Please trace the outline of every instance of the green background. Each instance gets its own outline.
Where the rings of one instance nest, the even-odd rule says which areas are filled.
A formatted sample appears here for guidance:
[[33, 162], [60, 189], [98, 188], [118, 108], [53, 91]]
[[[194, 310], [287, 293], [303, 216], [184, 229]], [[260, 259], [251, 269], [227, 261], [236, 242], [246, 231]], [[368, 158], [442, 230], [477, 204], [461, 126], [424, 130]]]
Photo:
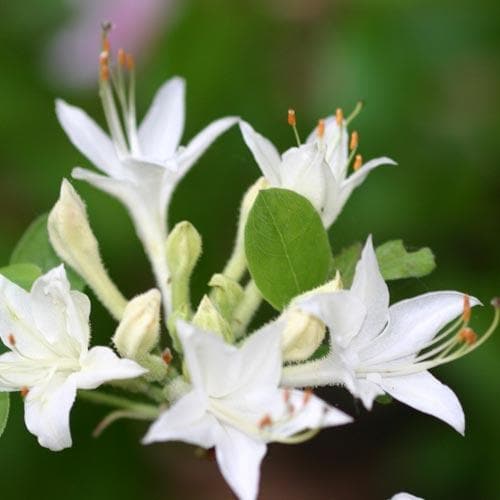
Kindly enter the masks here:
[[[174, 73], [188, 79], [186, 140], [215, 117], [238, 113], [283, 149], [293, 146], [293, 136], [286, 123], [286, 109], [294, 106], [303, 137], [319, 118], [340, 106], [349, 111], [358, 99], [364, 99], [367, 106], [354, 125], [359, 131], [364, 158], [388, 155], [400, 163], [397, 168], [377, 170], [353, 196], [330, 233], [334, 251], [371, 233], [377, 243], [401, 237], [412, 247], [429, 246], [436, 252], [438, 269], [429, 277], [392, 284], [393, 300], [436, 289], [455, 289], [470, 292], [486, 302], [500, 290], [500, 181], [498, 155], [500, 84], [500, 9], [496, 2], [422, 1], [231, 0], [179, 1], [175, 18], [152, 44], [138, 75], [138, 109], [144, 111], [156, 87]], [[325, 431], [314, 441], [298, 447], [272, 446], [263, 467], [261, 499], [383, 499], [404, 489], [429, 499], [499, 498], [500, 340], [497, 336], [473, 355], [435, 372], [457, 391], [468, 419], [465, 439], [439, 421], [399, 405], [377, 406], [370, 415], [356, 406], [341, 389], [324, 393], [358, 418], [353, 426]], [[55, 203], [61, 178], [76, 164], [89, 165], [67, 141], [52, 111], [54, 98], [59, 95], [102, 119], [95, 91], [69, 91], [46, 79], [41, 64], [42, 47], [70, 14], [62, 0], [30, 0], [26, 2], [2, 2], [0, 21], [0, 169], [0, 266], [7, 263], [10, 252], [30, 221]], [[11, 420], [0, 442], [0, 494], [3, 499], [220, 499], [231, 498], [212, 461], [194, 458], [191, 449], [176, 445], [142, 447], [138, 442], [144, 431], [143, 424], [124, 423], [113, 426], [97, 441], [89, 436], [104, 412], [79, 402], [72, 413], [73, 449], [56, 454], [40, 448], [23, 427], [21, 399], [14, 394]], [[235, 216], [242, 192], [260, 174], [236, 128], [221, 138], [186, 177], [174, 196], [170, 221], [190, 220], [204, 236], [204, 253], [194, 279], [198, 298], [211, 274], [221, 269], [229, 253], [235, 230]], [[150, 271], [123, 207], [84, 183], [74, 183], [85, 200], [109, 270], [128, 296], [152, 286]], [[113, 330], [113, 323], [98, 305], [93, 310], [93, 341], [106, 344]], [[473, 316], [479, 330], [488, 324], [492, 312], [486, 308]]]

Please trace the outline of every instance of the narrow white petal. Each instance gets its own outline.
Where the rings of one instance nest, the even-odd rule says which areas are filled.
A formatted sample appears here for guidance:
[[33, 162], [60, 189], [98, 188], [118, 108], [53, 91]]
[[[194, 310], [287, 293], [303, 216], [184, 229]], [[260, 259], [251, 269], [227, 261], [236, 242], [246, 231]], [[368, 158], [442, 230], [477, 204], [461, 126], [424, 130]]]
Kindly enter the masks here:
[[114, 175], [120, 172], [120, 163], [116, 154], [114, 145], [110, 139], [103, 131], [84, 111], [79, 108], [72, 106], [61, 100], [56, 100], [56, 113], [60, 123], [64, 130], [75, 147], [83, 154], [97, 167], [104, 172], [110, 175]]
[[17, 391], [24, 387], [27, 388], [31, 387], [46, 379], [50, 369], [43, 365], [34, 363], [32, 359], [28, 359], [21, 356], [15, 352], [6, 352], [0, 356], [0, 391]]
[[240, 500], [256, 500], [258, 492], [260, 473], [260, 464], [266, 452], [267, 447], [263, 442], [256, 440], [245, 434], [229, 426], [221, 426], [217, 433], [216, 452], [216, 458], [222, 474], [234, 492]]
[[63, 264], [38, 278], [34, 283], [30, 294], [32, 311], [36, 328], [61, 356], [78, 358], [81, 352], [88, 348], [89, 336], [89, 324], [90, 302], [87, 296], [79, 292], [70, 290], [70, 286]]
[[[385, 331], [360, 352], [360, 356], [367, 364], [372, 365], [394, 361], [396, 364], [406, 357], [413, 357], [446, 325], [463, 312], [464, 294], [457, 292], [432, 292], [396, 303], [389, 308], [389, 323]], [[479, 305], [479, 301], [474, 298], [470, 298], [471, 306]]]
[[143, 444], [149, 444], [154, 442], [169, 441], [181, 441], [206, 448], [210, 448], [216, 445], [216, 432], [220, 425], [214, 417], [206, 412], [206, 400], [199, 391], [194, 390], [183, 397], [179, 400], [170, 408], [161, 414], [159, 418], [152, 424], [143, 440]]
[[240, 121], [239, 125], [244, 141], [252, 153], [258, 166], [271, 185], [278, 186], [280, 185], [280, 177], [279, 172], [281, 161], [280, 155], [274, 145], [267, 139], [257, 132], [245, 121]]
[[187, 172], [197, 161], [209, 147], [217, 138], [231, 127], [238, 121], [238, 117], [227, 117], [216, 120], [206, 127], [195, 136], [179, 154], [179, 156], [177, 160], [179, 164], [178, 178], [184, 176]]
[[447, 423], [461, 434], [464, 434], [465, 426], [465, 418], [463, 410], [457, 397], [453, 391], [447, 386], [443, 384], [428, 372], [422, 372], [399, 377], [386, 377], [381, 379], [380, 386], [389, 394], [396, 399], [420, 411], [436, 417]]
[[366, 318], [361, 329], [354, 339], [352, 346], [358, 349], [367, 344], [374, 338], [381, 333], [388, 320], [389, 312], [389, 293], [388, 288], [381, 274], [373, 246], [371, 235], [367, 240], [360, 259], [356, 267], [354, 278], [351, 288], [351, 292], [361, 300], [365, 306], [366, 310]]
[[138, 132], [140, 147], [143, 154], [159, 161], [172, 157], [180, 142], [184, 127], [185, 113], [185, 82], [182, 78], [174, 77], [163, 84], [157, 92], [149, 109], [139, 128]]
[[367, 310], [364, 304], [355, 294], [350, 291], [337, 291], [339, 292], [327, 293], [309, 294], [302, 299], [296, 300], [296, 306], [302, 310], [311, 314], [322, 320], [327, 326], [330, 332], [330, 337], [333, 345], [339, 345], [342, 347], [346, 347], [354, 336], [359, 332], [366, 318]]
[[51, 379], [30, 389], [25, 401], [25, 422], [29, 431], [38, 437], [39, 444], [54, 451], [58, 451], [72, 446], [69, 421], [70, 412], [76, 396], [76, 385], [71, 377], [67, 378], [55, 374]]
[[423, 498], [415, 496], [409, 493], [405, 492], [401, 492], [393, 496], [388, 500], [424, 500]]
[[109, 347], [97, 346], [91, 349], [81, 361], [81, 370], [73, 375], [78, 388], [85, 389], [94, 389], [103, 383], [114, 380], [118, 380], [135, 378], [144, 374], [148, 371], [132, 360], [119, 358]]

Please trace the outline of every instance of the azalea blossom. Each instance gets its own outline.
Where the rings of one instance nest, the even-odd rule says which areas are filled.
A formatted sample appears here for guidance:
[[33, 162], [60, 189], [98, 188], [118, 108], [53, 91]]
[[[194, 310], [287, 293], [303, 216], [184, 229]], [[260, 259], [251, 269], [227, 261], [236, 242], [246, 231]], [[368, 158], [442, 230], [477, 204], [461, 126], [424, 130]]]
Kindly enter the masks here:
[[310, 436], [316, 430], [322, 427], [340, 425], [351, 421], [350, 417], [330, 406], [309, 392], [278, 388], [282, 364], [280, 344], [282, 324], [274, 323], [263, 328], [249, 337], [240, 348], [227, 344], [219, 337], [209, 332], [202, 331], [190, 324], [178, 321], [178, 333], [184, 349], [185, 359], [192, 385], [192, 389], [161, 415], [152, 426], [144, 439], [145, 443], [179, 440], [206, 448], [215, 447], [216, 458], [222, 474], [238, 497], [243, 500], [252, 500], [257, 498], [260, 463], [266, 452], [266, 444], [273, 441], [288, 443], [299, 442]]
[[77, 389], [94, 389], [103, 383], [112, 380], [133, 378], [144, 374], [145, 370], [134, 361], [119, 358], [110, 348], [100, 346], [89, 349], [89, 324], [90, 302], [86, 295], [77, 291], [72, 291], [62, 265], [36, 279], [30, 293], [0, 275], [0, 336], [3, 343], [11, 351], [0, 355], [0, 391], [20, 391], [24, 395], [25, 409], [25, 422], [29, 431], [38, 437], [39, 444], [56, 452], [72, 445], [69, 423], [70, 410], [75, 400]]
[[[167, 287], [168, 271], [164, 256], [167, 231], [167, 210], [173, 192], [177, 184], [215, 139], [238, 121], [235, 117], [227, 117], [214, 121], [199, 133], [184, 147], [180, 146], [185, 117], [185, 81], [177, 76], [163, 84], [139, 127], [137, 127], [134, 97], [134, 64], [130, 55], [120, 50], [115, 73], [109, 65], [109, 43], [105, 37], [104, 50], [101, 56], [101, 72], [100, 91], [104, 112], [111, 136], [106, 135], [100, 127], [82, 110], [59, 99], [56, 103], [56, 110], [59, 121], [71, 141], [104, 175], [81, 168], [75, 168], [72, 173], [74, 178], [83, 180], [119, 199], [127, 208], [153, 267], [159, 285], [168, 304], [169, 300]], [[122, 113], [122, 119], [115, 103], [111, 79], [113, 79]], [[124, 82], [127, 78], [129, 83], [128, 90]]]
[[[459, 432], [464, 433], [464, 413], [456, 396], [451, 389], [437, 380], [428, 370], [458, 358], [474, 349], [490, 335], [496, 323], [476, 343], [476, 335], [467, 325], [471, 307], [480, 304], [478, 300], [458, 292], [450, 291], [427, 293], [389, 306], [389, 293], [379, 269], [371, 239], [369, 237], [357, 266], [351, 290], [312, 295], [295, 304], [304, 311], [316, 316], [326, 324], [330, 333], [330, 352], [326, 357], [312, 362], [288, 367], [284, 370], [283, 383], [296, 387], [338, 384], [343, 384], [370, 409], [376, 397], [385, 393], [416, 409], [442, 419]], [[441, 333], [439, 332], [462, 313], [462, 317]]]
[[[348, 122], [338, 112], [337, 116], [330, 116], [320, 122], [320, 126], [312, 132], [304, 144], [289, 149], [281, 155], [271, 142], [253, 129], [247, 122], [240, 122], [240, 128], [245, 142], [249, 148], [262, 172], [271, 186], [293, 190], [307, 198], [319, 213], [326, 228], [331, 226], [341, 211], [353, 190], [362, 183], [370, 171], [381, 165], [395, 165], [394, 161], [386, 157], [377, 158], [362, 164], [361, 156], [357, 155], [353, 165], [356, 171], [348, 176], [348, 171], [358, 145], [353, 143], [353, 151], [349, 154], [349, 136], [347, 128]], [[291, 122], [295, 128], [295, 121]]]

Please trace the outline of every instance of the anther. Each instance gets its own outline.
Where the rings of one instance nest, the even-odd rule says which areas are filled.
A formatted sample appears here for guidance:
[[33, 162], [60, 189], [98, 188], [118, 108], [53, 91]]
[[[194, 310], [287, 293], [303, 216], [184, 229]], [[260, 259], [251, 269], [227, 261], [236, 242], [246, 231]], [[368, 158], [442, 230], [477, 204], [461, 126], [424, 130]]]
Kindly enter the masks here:
[[310, 400], [313, 394], [313, 393], [312, 389], [308, 388], [304, 390], [303, 397], [303, 404], [305, 407]]
[[126, 68], [130, 71], [132, 71], [134, 69], [135, 65], [135, 61], [133, 55], [129, 53], [126, 53]]
[[296, 117], [295, 110], [293, 109], [289, 109], [288, 111], [288, 115], [287, 120], [288, 118], [288, 124], [292, 127], [296, 127]]
[[357, 154], [355, 157], [354, 161], [353, 168], [355, 171], [360, 170], [358, 169], [362, 166], [363, 160], [362, 156], [361, 154]]
[[344, 116], [342, 108], [337, 108], [336, 111], [335, 116], [337, 125], [341, 126], [344, 120]]
[[325, 121], [322, 119], [321, 118], [318, 122], [317, 129], [317, 134], [319, 138], [323, 138], [324, 137], [325, 129]]
[[172, 362], [173, 358], [173, 356], [169, 348], [166, 348], [162, 353], [161, 357], [165, 364], [168, 365]]
[[468, 345], [473, 345], [477, 340], [477, 335], [471, 328], [467, 327], [468, 328], [464, 328], [459, 332], [458, 336], [459, 340], [467, 344]]
[[103, 22], [101, 25], [102, 33], [102, 50], [109, 53], [110, 51], [110, 43], [108, 35], [112, 28], [112, 23], [108, 21], [107, 22]]
[[117, 56], [118, 62], [121, 67], [126, 67], [127, 63], [127, 55], [123, 48], [120, 48], [118, 51]]
[[491, 300], [491, 305], [496, 309], [500, 309], [500, 297], [496, 297]]
[[290, 389], [286, 388], [283, 391], [283, 397], [285, 404], [288, 404], [290, 400]]
[[269, 414], [265, 414], [261, 419], [258, 424], [259, 429], [265, 429], [263, 428], [268, 427], [272, 426], [272, 422], [273, 423], [270, 415]]
[[470, 298], [468, 295], [464, 295], [463, 302], [463, 310], [462, 319], [465, 324], [466, 324], [470, 321], [471, 315], [471, 311]]
[[350, 148], [351, 151], [355, 150], [358, 146], [359, 140], [359, 135], [357, 131], [353, 131], [351, 135], [349, 148]]
[[13, 334], [9, 334], [7, 338], [10, 345], [13, 347], [16, 345], [16, 340], [14, 335]]
[[28, 395], [29, 391], [28, 387], [24, 386], [20, 388], [20, 394], [22, 398], [24, 398]]

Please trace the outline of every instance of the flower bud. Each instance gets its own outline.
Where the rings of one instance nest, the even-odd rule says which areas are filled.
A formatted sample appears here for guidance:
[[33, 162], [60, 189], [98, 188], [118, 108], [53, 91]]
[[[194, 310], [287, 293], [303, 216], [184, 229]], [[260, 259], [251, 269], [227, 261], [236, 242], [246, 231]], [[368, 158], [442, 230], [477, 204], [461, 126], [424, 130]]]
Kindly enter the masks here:
[[89, 285], [103, 303], [117, 319], [120, 319], [126, 304], [126, 300], [118, 290], [108, 275], [102, 262], [97, 241], [89, 224], [84, 202], [68, 181], [64, 179], [61, 185], [60, 196], [50, 213], [48, 219], [48, 230], [50, 241], [58, 256], [78, 273]]
[[[286, 323], [285, 327], [282, 334], [282, 345], [283, 359], [286, 361], [297, 361], [304, 360], [310, 357], [321, 344], [324, 339], [326, 332], [326, 328], [323, 322], [314, 316], [302, 311], [294, 305], [298, 299], [297, 297], [283, 313], [283, 317]], [[300, 296], [302, 298], [311, 294], [336, 292], [342, 288], [341, 278], [338, 272], [336, 278], [323, 285]]]
[[194, 268], [202, 252], [202, 243], [200, 235], [191, 223], [184, 221], [177, 224], [167, 238], [166, 247], [167, 260], [172, 279], [189, 279]]
[[228, 342], [232, 344], [233, 338], [233, 334], [229, 325], [206, 294], [200, 303], [196, 312], [192, 320], [193, 324], [204, 330], [216, 333], [218, 334]]
[[124, 357], [132, 359], [139, 359], [151, 351], [157, 345], [159, 338], [161, 294], [158, 289], [153, 289], [145, 293], [137, 296], [130, 300], [125, 309], [123, 317], [116, 330], [113, 341], [119, 353]]
[[212, 288], [211, 299], [217, 307], [224, 318], [229, 321], [231, 320], [234, 310], [243, 297], [244, 292], [241, 286], [235, 281], [222, 274], [214, 274], [208, 284]]

